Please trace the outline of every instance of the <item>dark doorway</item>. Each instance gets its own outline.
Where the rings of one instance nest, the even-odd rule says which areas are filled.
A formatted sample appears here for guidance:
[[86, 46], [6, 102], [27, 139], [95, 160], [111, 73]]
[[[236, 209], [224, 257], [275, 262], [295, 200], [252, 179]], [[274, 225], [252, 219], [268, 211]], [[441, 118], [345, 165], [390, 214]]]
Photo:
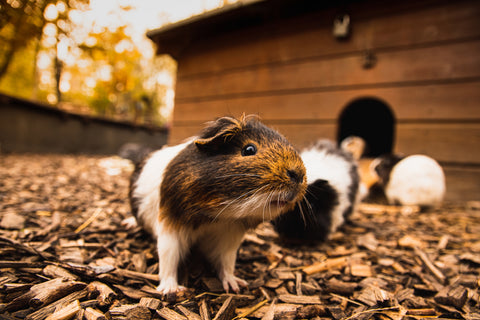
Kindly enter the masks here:
[[383, 154], [392, 152], [395, 133], [395, 118], [389, 106], [380, 100], [373, 98], [362, 98], [354, 101], [347, 105], [340, 115], [339, 119], [337, 137], [338, 144], [347, 137], [353, 135], [363, 138], [366, 142], [367, 147], [364, 153], [364, 157], [376, 157]]

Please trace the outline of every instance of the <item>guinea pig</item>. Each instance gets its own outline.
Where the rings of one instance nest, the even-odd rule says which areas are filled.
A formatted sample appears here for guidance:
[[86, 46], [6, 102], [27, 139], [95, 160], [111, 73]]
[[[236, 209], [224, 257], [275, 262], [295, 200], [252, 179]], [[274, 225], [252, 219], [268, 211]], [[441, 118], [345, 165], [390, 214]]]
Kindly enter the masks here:
[[355, 160], [359, 160], [362, 156], [363, 155], [366, 148], [366, 143], [364, 139], [358, 136], [349, 136], [342, 140], [342, 141], [340, 145], [341, 149], [350, 152]]
[[390, 204], [411, 205], [417, 205], [423, 207], [430, 207], [439, 205], [443, 200], [446, 190], [445, 177], [442, 167], [433, 159], [425, 155], [413, 155], [405, 157], [397, 155], [385, 155], [376, 159], [372, 164], [372, 170], [378, 175], [380, 184], [383, 187], [386, 198]]
[[307, 171], [307, 181], [308, 185], [305, 197], [291, 210], [275, 219], [273, 223], [275, 229], [281, 238], [292, 240], [325, 241], [331, 233], [336, 231], [352, 213], [359, 197], [359, 176], [357, 166], [352, 154], [339, 148], [332, 142], [328, 140], [320, 140], [311, 147], [301, 152], [301, 156]]
[[132, 212], [140, 224], [156, 238], [158, 251], [160, 284], [156, 289], [163, 294], [174, 293], [182, 289], [177, 280], [177, 267], [193, 245], [197, 246], [215, 268], [225, 290], [239, 291], [240, 286], [246, 286], [246, 281], [235, 276], [234, 269], [237, 252], [246, 231], [264, 221], [271, 220], [293, 207], [304, 195], [307, 187], [305, 167], [300, 156], [291, 144], [278, 132], [266, 126], [253, 116], [244, 116], [240, 119], [223, 117], [209, 123], [200, 134], [179, 145], [166, 147], [152, 153], [132, 176], [131, 197]]

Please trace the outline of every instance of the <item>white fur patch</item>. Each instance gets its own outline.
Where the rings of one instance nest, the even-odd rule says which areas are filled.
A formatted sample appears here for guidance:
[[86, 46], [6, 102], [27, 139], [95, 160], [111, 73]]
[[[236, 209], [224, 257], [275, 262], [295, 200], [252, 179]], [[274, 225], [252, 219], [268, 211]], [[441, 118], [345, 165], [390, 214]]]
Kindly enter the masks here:
[[126, 218], [122, 220], [121, 225], [125, 227], [127, 229], [132, 229], [137, 227], [138, 225], [138, 223], [135, 217], [131, 216], [131, 217]]
[[442, 202], [446, 190], [444, 173], [440, 165], [433, 159], [424, 155], [413, 155], [407, 157], [396, 164], [393, 168], [390, 175], [390, 179], [385, 190], [386, 196], [390, 203], [396, 202], [405, 205], [435, 206]]
[[162, 182], [165, 169], [172, 159], [177, 156], [179, 152], [183, 150], [191, 141], [189, 141], [179, 145], [169, 147], [165, 147], [153, 153], [152, 154], [145, 164], [134, 186], [133, 197], [140, 199], [138, 210], [138, 217], [143, 227], [157, 237], [157, 228], [160, 199], [160, 186]]
[[320, 179], [328, 181], [330, 185], [334, 188], [338, 195], [338, 205], [334, 207], [331, 217], [331, 232], [333, 232], [344, 223], [344, 219], [343, 214], [347, 208], [351, 205], [348, 196], [349, 188], [352, 183], [352, 179], [349, 173], [350, 171], [351, 164], [343, 158], [335, 154], [329, 153], [326, 151], [328, 150], [312, 148], [304, 151], [301, 154], [307, 173], [307, 182], [310, 184]]
[[179, 289], [177, 279], [178, 264], [186, 254], [189, 248], [189, 241], [176, 232], [167, 231], [161, 222], [157, 224], [156, 232], [157, 236], [157, 248], [159, 259], [159, 272], [160, 284], [156, 289], [164, 294], [176, 292]]

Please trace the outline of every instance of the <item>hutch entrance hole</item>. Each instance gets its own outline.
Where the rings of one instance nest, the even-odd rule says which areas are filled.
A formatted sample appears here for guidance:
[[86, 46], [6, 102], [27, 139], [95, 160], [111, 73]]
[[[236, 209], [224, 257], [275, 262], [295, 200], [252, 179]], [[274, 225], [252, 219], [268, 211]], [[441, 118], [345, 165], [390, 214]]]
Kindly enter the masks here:
[[392, 153], [395, 130], [395, 117], [389, 106], [380, 100], [373, 98], [362, 98], [354, 101], [347, 105], [341, 113], [339, 119], [338, 125], [337, 140], [339, 144], [346, 137], [354, 135], [363, 138], [366, 142], [366, 149], [363, 155], [365, 157], [376, 157], [388, 153]]

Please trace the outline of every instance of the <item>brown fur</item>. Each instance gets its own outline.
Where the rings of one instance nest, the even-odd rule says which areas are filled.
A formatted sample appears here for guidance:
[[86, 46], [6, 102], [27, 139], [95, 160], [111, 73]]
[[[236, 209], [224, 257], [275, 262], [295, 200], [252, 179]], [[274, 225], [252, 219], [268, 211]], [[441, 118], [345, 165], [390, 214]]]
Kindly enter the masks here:
[[[303, 197], [306, 187], [305, 169], [299, 155], [283, 136], [259, 122], [256, 118], [244, 117], [240, 120], [224, 117], [210, 124], [197, 139], [178, 154], [169, 164], [165, 172], [160, 191], [161, 197], [160, 207], [162, 219], [166, 219], [172, 226], [196, 228], [203, 224], [216, 222], [223, 219], [222, 215], [216, 216], [230, 200], [246, 198], [260, 188], [265, 192], [283, 190], [282, 201], [288, 202], [291, 208], [296, 201]], [[253, 156], [242, 156], [242, 148], [249, 144], [255, 144], [258, 153]], [[250, 227], [260, 222], [258, 217], [253, 219], [247, 217], [238, 222]]]
[[159, 276], [161, 280], [158, 289], [163, 295], [179, 291], [176, 269], [192, 246], [198, 247], [217, 270], [220, 279], [226, 292], [230, 289], [236, 292], [248, 283], [234, 275], [236, 253], [246, 230], [264, 220], [273, 219], [295, 205], [304, 195], [307, 187], [305, 167], [299, 155], [283, 136], [259, 122], [255, 117], [244, 117], [238, 119], [224, 117], [211, 122], [195, 140], [154, 152], [147, 161], [140, 173], [134, 174], [132, 201], [139, 222], [156, 237], [159, 257]]

